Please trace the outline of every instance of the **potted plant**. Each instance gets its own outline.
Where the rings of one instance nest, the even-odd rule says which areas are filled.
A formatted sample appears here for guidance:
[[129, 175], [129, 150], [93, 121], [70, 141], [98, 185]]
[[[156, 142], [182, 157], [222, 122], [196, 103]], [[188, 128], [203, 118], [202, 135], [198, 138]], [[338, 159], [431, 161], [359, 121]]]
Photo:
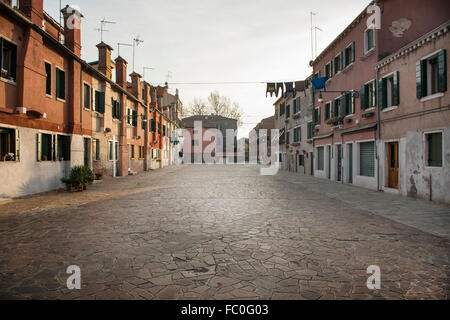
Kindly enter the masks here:
[[14, 154], [12, 153], [8, 153], [5, 157], [5, 161], [14, 161]]
[[93, 171], [87, 167], [86, 166], [84, 170], [85, 176], [85, 182], [86, 182], [90, 184], [92, 184], [95, 179]]
[[79, 192], [83, 191], [83, 186], [85, 182], [85, 171], [84, 166], [76, 166], [71, 169], [70, 178], [70, 180], [72, 184], [77, 190]]
[[61, 179], [62, 183], [63, 183], [66, 185], [66, 189], [69, 193], [72, 189], [72, 181], [69, 179], [63, 178]]

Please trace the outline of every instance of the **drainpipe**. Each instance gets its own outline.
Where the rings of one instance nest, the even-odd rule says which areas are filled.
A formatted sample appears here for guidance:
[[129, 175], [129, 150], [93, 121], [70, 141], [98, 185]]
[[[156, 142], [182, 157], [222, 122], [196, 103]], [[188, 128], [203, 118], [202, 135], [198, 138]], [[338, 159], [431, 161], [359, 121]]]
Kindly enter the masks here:
[[381, 141], [381, 119], [380, 121], [381, 115], [381, 110], [379, 100], [379, 68], [377, 65], [376, 70], [376, 93], [377, 115], [377, 127], [378, 134], [376, 134], [376, 147], [377, 169], [377, 190], [381, 192], [380, 177], [380, 161], [379, 148], [378, 146]]

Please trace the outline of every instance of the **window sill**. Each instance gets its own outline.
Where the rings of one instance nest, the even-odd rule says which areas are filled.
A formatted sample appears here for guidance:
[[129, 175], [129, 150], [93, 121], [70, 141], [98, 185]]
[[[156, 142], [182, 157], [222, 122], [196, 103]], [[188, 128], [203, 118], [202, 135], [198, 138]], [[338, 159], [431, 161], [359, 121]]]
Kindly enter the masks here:
[[374, 47], [369, 50], [368, 51], [364, 51], [364, 56], [362, 58], [366, 59], [373, 55], [375, 51], [375, 47]]
[[57, 101], [65, 103], [66, 101], [67, 100], [63, 99], [57, 97], [56, 99]]
[[399, 107], [397, 106], [393, 106], [386, 108], [382, 109], [382, 112], [387, 112], [395, 110]]
[[83, 107], [84, 111], [91, 111], [93, 110]]
[[444, 96], [444, 93], [440, 92], [438, 93], [434, 93], [436, 94], [429, 95], [425, 97], [421, 98], [420, 102], [424, 102], [439, 98]]
[[0, 81], [16, 86], [17, 86], [17, 82], [12, 80], [7, 79], [2, 77], [0, 77]]
[[54, 97], [52, 95], [46, 94], [46, 97], [51, 99]]
[[364, 112], [368, 112], [375, 111], [375, 107], [371, 107], [366, 109], [360, 109]]
[[353, 66], [354, 62], [351, 63], [342, 70], [343, 73], [345, 73], [351, 70]]
[[431, 170], [435, 169], [434, 170], [438, 169], [442, 169], [445, 167], [441, 166], [425, 166], [425, 169], [433, 169]]

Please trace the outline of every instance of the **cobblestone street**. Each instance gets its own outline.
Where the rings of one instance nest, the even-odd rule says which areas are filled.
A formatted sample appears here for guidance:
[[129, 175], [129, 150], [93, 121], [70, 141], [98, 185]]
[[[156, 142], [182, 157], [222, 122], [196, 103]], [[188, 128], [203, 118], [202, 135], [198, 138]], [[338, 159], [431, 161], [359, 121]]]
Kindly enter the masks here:
[[[107, 179], [102, 183], [92, 185], [83, 193], [56, 192], [0, 203], [0, 298], [15, 299], [318, 299], [449, 299], [450, 210], [448, 206], [391, 195], [284, 172], [274, 176], [261, 176], [255, 166], [181, 166], [115, 179]], [[66, 267], [77, 264], [81, 269], [82, 290], [68, 290]], [[381, 290], [369, 290], [365, 284], [369, 275], [365, 272], [369, 265], [378, 265], [381, 270]]]

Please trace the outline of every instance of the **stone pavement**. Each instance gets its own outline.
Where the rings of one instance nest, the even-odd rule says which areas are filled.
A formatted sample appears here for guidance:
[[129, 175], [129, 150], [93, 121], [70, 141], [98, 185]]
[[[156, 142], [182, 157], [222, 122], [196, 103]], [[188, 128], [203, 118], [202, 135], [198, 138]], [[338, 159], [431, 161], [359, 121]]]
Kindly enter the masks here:
[[[182, 166], [116, 179], [108, 179], [82, 193], [51, 193], [11, 201], [0, 205], [0, 298], [19, 299], [317, 299], [449, 299], [449, 269], [448, 207], [418, 200], [407, 199], [284, 172], [276, 176], [260, 176], [256, 167], [244, 166]], [[370, 264], [381, 267], [381, 290], [372, 291], [366, 288], [367, 268]], [[66, 269], [70, 264], [81, 267], [82, 290], [68, 290]]]

